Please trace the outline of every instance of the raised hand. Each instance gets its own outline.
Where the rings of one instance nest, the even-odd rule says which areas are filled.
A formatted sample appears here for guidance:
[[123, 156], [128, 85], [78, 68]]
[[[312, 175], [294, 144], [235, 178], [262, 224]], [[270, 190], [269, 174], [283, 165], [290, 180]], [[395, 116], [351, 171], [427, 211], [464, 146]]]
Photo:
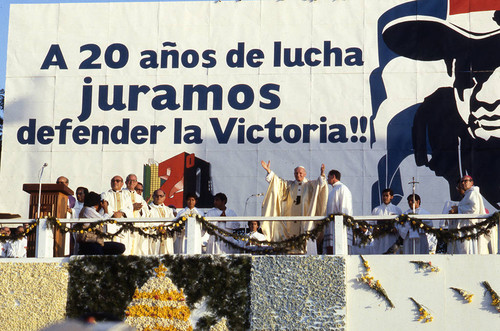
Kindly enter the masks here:
[[270, 162], [269, 160], [267, 164], [265, 161], [261, 161], [261, 163], [262, 167], [266, 170], [268, 174], [271, 172], [270, 166]]

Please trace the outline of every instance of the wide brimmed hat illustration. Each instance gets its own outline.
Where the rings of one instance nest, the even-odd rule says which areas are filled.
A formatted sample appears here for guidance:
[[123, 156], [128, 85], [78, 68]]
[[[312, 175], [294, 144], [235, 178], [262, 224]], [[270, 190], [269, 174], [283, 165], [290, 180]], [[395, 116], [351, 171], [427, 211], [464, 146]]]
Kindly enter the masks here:
[[[455, 99], [458, 112], [468, 127], [468, 131], [473, 138], [487, 141], [491, 139], [500, 139], [500, 94], [497, 87], [500, 79], [500, 0], [470, 0], [466, 1], [450, 0], [447, 19], [417, 15], [400, 18], [389, 23], [383, 31], [383, 40], [391, 50], [399, 55], [415, 60], [426, 61], [444, 60], [447, 68], [447, 74], [454, 79], [453, 87], [456, 93]], [[458, 4], [462, 5], [468, 3], [460, 12], [456, 10]]]
[[494, 69], [500, 65], [500, 11], [500, 0], [472, 0], [464, 1], [450, 0], [449, 7], [449, 14], [446, 20], [434, 17], [422, 16], [408, 16], [393, 21], [386, 26], [383, 32], [383, 40], [391, 50], [400, 55], [411, 59], [425, 61], [445, 60], [450, 68], [452, 60], [457, 60], [456, 66], [462, 70], [473, 70]]

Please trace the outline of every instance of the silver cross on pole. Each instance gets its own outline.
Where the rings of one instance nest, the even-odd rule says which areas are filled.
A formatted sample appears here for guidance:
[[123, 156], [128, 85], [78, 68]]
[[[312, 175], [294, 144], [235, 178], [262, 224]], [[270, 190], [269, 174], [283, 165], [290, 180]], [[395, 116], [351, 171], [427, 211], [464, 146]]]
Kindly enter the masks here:
[[414, 215], [415, 213], [415, 187], [416, 185], [414, 184], [419, 184], [419, 182], [415, 181], [415, 179], [416, 178], [412, 177], [412, 181], [407, 184], [409, 184], [413, 185], [412, 186], [412, 194], [413, 202], [412, 207]]
[[[416, 179], [413, 177], [412, 176], [412, 181], [407, 184], [412, 184], [412, 199], [413, 201], [412, 206], [413, 214], [416, 214], [416, 210], [415, 205], [416, 205], [415, 192], [415, 185], [420, 183], [414, 180]], [[411, 239], [413, 250], [412, 254], [416, 254], [416, 239]]]

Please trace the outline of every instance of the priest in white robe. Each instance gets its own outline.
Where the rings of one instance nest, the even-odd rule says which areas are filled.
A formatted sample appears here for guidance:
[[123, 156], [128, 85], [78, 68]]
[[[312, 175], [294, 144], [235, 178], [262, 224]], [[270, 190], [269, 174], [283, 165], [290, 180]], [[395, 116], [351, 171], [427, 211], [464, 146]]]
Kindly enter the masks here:
[[[101, 193], [101, 199], [108, 202], [108, 211], [112, 218], [129, 218], [133, 217], [133, 208], [129, 193], [122, 190], [123, 182], [123, 177], [116, 175], [111, 180], [111, 189], [105, 192]], [[122, 232], [119, 236], [115, 237], [113, 241], [122, 243], [127, 246], [129, 239], [129, 232]], [[107, 231], [114, 234], [120, 228], [115, 224], [107, 224]], [[125, 255], [130, 254], [130, 247], [126, 247]]]
[[[158, 188], [153, 194], [153, 201], [149, 204], [150, 210], [149, 217], [154, 218], [173, 218], [175, 217], [172, 209], [164, 204], [165, 198], [166, 197], [165, 192]], [[173, 238], [169, 237], [157, 240], [148, 239], [149, 247], [148, 254], [153, 255], [170, 254], [174, 254], [174, 243]], [[156, 226], [167, 225], [172, 222], [158, 222], [156, 223], [150, 223], [149, 226]]]
[[[455, 254], [495, 254], [497, 251], [497, 228], [495, 225], [491, 230], [489, 235], [484, 235], [476, 239], [460, 241], [450, 242], [448, 246], [448, 253]], [[486, 214], [486, 211], [483, 198], [480, 193], [479, 188], [475, 186], [471, 176], [464, 176], [461, 180], [460, 185], [465, 192], [464, 196], [457, 206], [453, 206], [449, 212], [453, 214]], [[454, 221], [456, 222], [451, 221], [449, 227], [451, 229], [459, 229], [463, 227], [474, 225], [482, 220], [465, 219]]]
[[[321, 165], [321, 174], [317, 180], [308, 181], [306, 177], [306, 171], [304, 167], [300, 166], [294, 169], [294, 174], [295, 180], [285, 180], [277, 176], [270, 168], [270, 161], [267, 163], [261, 160], [261, 165], [268, 173], [266, 180], [269, 184], [262, 206], [262, 215], [270, 217], [281, 216], [324, 216], [326, 212], [326, 207], [328, 199], [328, 189], [324, 172], [324, 164]], [[315, 225], [314, 222], [305, 221], [303, 222], [263, 222], [262, 229], [269, 241], [280, 241], [304, 233], [313, 229]], [[317, 254], [316, 243], [308, 239], [306, 250], [307, 254]]]
[[[327, 180], [328, 184], [332, 185], [332, 189], [329, 194], [328, 198], [326, 215], [337, 214], [353, 215], [352, 195], [348, 187], [341, 182], [341, 173], [336, 170], [331, 170], [328, 175], [328, 179]], [[325, 229], [323, 244], [323, 252], [327, 254], [333, 254], [334, 238], [334, 222], [330, 222]], [[351, 229], [349, 229], [347, 237], [348, 245], [348, 252], [351, 253], [352, 247], [352, 240], [353, 238]]]
[[[143, 198], [142, 195], [136, 192], [136, 187], [138, 184], [137, 177], [134, 173], [127, 176], [125, 183], [127, 187], [121, 190], [129, 195], [132, 206], [132, 216], [130, 217], [136, 218], [149, 217], [149, 208], [146, 202]], [[149, 253], [150, 240], [142, 236], [138, 233], [134, 232], [135, 233], [128, 233], [128, 241], [126, 245], [128, 253], [132, 255], [148, 255]], [[150, 224], [144, 223], [134, 223], [135, 226], [146, 227]]]
[[[214, 197], [214, 207], [206, 212], [205, 217], [234, 217], [238, 215], [232, 210], [226, 207], [227, 200], [227, 196], [223, 193], [217, 193]], [[207, 245], [207, 254], [229, 254], [237, 252], [232, 246], [220, 240], [217, 240], [216, 236], [210, 235]], [[233, 232], [233, 230], [239, 228], [239, 222], [215, 222], [216, 226], [228, 232]], [[226, 237], [227, 240], [233, 240], [229, 237]]]
[[[437, 244], [437, 239], [432, 233], [426, 233], [420, 229], [415, 230], [411, 227], [410, 222], [405, 222], [403, 225], [399, 224], [396, 225], [399, 235], [403, 240], [403, 246], [402, 248], [403, 254], [433, 254], [436, 252]], [[419, 215], [431, 214], [420, 206], [422, 200], [418, 194], [412, 194], [407, 197], [408, 204], [410, 209], [406, 210], [404, 214], [410, 215], [412, 214]], [[423, 220], [423, 223], [434, 228], [439, 228], [441, 220], [432, 221], [430, 220]]]
[[[197, 215], [202, 216], [205, 214], [196, 207], [195, 208], [198, 198], [195, 194], [187, 193], [185, 201], [186, 207], [178, 211], [177, 217], [185, 216], [186, 217], [196, 217]], [[174, 249], [176, 254], [185, 254], [187, 250], [187, 242], [186, 231], [185, 229], [180, 232], [176, 233], [174, 244]], [[201, 239], [202, 235], [201, 226], [198, 222], [194, 229], [196, 240], [201, 243]]]
[[[392, 189], [387, 188], [382, 191], [382, 204], [376, 207], [372, 211], [372, 215], [388, 216], [389, 215], [401, 215], [402, 213], [401, 209], [393, 204], [391, 202], [394, 196]], [[384, 236], [379, 238], [373, 242], [371, 254], [383, 254], [387, 252], [397, 241], [399, 236], [397, 231], [394, 227], [394, 231]], [[380, 221], [380, 225], [384, 221]]]
[[77, 219], [80, 217], [80, 213], [82, 210], [84, 206], [84, 201], [85, 197], [89, 192], [87, 188], [83, 187], [78, 187], [75, 193], [76, 195], [76, 200], [75, 204], [73, 208], [72, 217], [73, 219]]

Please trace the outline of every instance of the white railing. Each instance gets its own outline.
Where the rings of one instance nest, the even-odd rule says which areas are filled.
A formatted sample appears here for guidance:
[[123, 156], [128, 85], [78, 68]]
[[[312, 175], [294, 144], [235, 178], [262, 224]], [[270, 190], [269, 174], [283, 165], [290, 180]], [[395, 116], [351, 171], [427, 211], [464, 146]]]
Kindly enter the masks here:
[[[230, 222], [267, 221], [275, 222], [276, 221], [284, 222], [299, 221], [319, 221], [326, 218], [322, 216], [316, 217], [297, 216], [293, 217], [268, 217], [246, 216], [244, 217], [205, 217], [206, 220], [212, 222]], [[36, 229], [36, 257], [53, 257], [53, 231], [47, 228], [47, 223], [45, 219], [41, 219], [39, 225]], [[186, 228], [187, 245], [186, 250], [186, 254], [201, 254], [201, 237], [199, 234], [199, 226], [195, 217], [187, 217]], [[343, 216], [334, 216], [334, 255], [347, 255], [347, 233], [346, 228], [343, 224]], [[411, 215], [412, 218], [422, 220], [447, 220], [451, 222], [466, 219], [486, 219], [491, 215], [469, 215], [433, 214], [431, 215]], [[146, 224], [150, 223], [167, 222], [176, 220], [177, 218], [160, 219], [156, 218], [118, 218], [116, 223], [142, 223]], [[354, 221], [374, 221], [393, 220], [398, 216], [370, 216], [353, 216]], [[96, 219], [58, 219], [62, 224], [73, 223], [88, 223], [100, 221]], [[10, 219], [1, 221], [2, 225], [30, 223], [34, 220], [28, 219]], [[500, 226], [497, 226], [498, 238], [498, 254], [500, 254]]]

